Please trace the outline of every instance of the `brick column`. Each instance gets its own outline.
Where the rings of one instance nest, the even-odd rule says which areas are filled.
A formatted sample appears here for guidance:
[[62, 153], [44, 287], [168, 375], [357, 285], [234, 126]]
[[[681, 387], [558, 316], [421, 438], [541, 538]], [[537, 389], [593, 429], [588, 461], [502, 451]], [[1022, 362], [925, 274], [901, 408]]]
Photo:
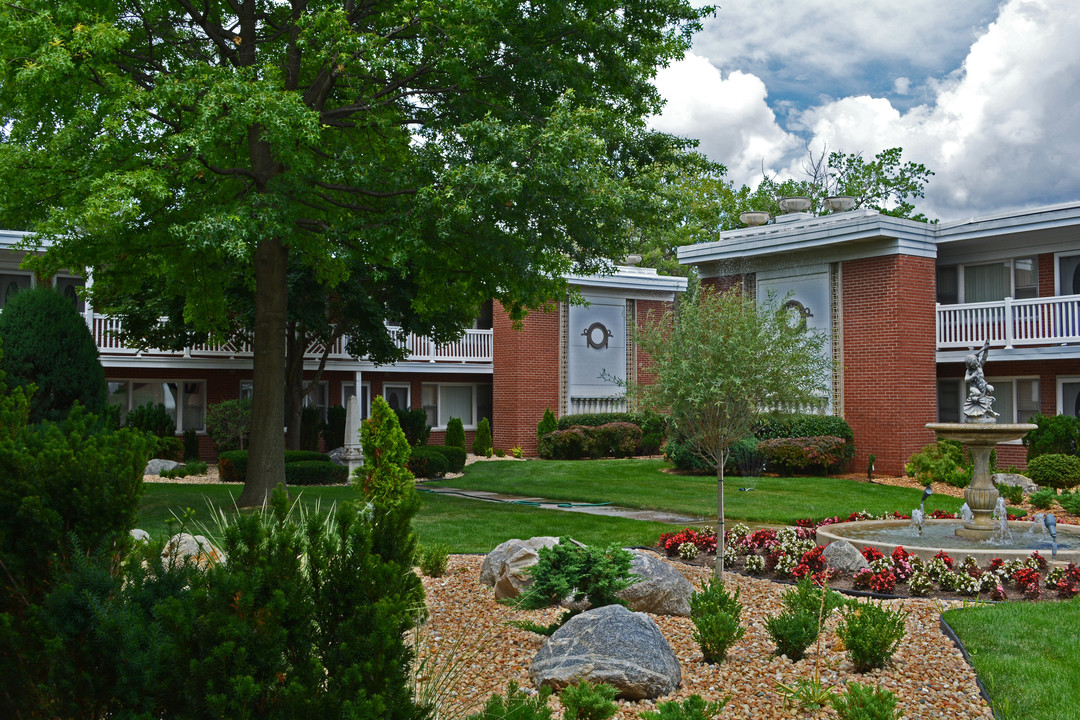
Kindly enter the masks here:
[[902, 475], [904, 464], [909, 456], [934, 440], [935, 436], [923, 426], [937, 419], [935, 302], [936, 298], [935, 259], [894, 255], [843, 262], [842, 272], [843, 312], [844, 416], [854, 431], [856, 452], [853, 469], [862, 472], [866, 467], [869, 453], [875, 454], [877, 472]]
[[493, 443], [495, 448], [506, 450], [519, 446], [530, 456], [535, 456], [537, 447], [536, 429], [546, 409], [550, 407], [558, 417], [561, 413], [559, 398], [560, 351], [559, 346], [559, 313], [557, 308], [551, 312], [536, 310], [529, 313], [520, 330], [514, 329], [511, 320], [500, 304], [495, 302], [493, 316]]

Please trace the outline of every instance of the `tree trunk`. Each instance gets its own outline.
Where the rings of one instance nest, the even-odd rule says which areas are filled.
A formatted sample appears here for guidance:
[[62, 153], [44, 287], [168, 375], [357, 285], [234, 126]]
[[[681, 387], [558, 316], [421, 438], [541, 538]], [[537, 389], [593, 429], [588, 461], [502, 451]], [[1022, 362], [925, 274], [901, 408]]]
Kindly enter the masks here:
[[255, 253], [255, 316], [253, 350], [253, 396], [251, 437], [245, 486], [237, 502], [238, 507], [262, 506], [276, 486], [285, 482], [284, 461], [284, 420], [286, 373], [286, 317], [288, 293], [287, 269], [288, 249], [277, 237], [259, 240]]
[[726, 458], [726, 452], [721, 458], [717, 465], [718, 499], [717, 544], [716, 555], [714, 565], [714, 575], [717, 580], [722, 580], [722, 574], [724, 570], [725, 525], [724, 512], [724, 466]]

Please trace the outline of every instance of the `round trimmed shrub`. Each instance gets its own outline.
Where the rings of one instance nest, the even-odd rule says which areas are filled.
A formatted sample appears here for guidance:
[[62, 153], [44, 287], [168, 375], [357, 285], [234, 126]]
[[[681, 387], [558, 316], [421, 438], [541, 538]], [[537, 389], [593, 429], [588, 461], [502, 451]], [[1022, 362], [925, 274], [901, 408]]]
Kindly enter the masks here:
[[1080, 419], [1066, 415], [1057, 415], [1045, 416], [1038, 414], [1030, 417], [1030, 421], [1038, 426], [1023, 437], [1022, 441], [1027, 450], [1027, 458], [1029, 462], [1042, 455], [1075, 455], [1080, 445]]
[[538, 445], [538, 452], [543, 459], [570, 460], [580, 459], [590, 454], [590, 442], [584, 428], [575, 426], [564, 430], [559, 430], [549, 433], [542, 438]]
[[1027, 476], [1037, 484], [1043, 487], [1051, 487], [1057, 489], [1068, 489], [1080, 484], [1080, 458], [1071, 455], [1057, 454], [1044, 454], [1034, 458], [1028, 463]]
[[306, 460], [297, 462], [285, 463], [285, 472], [286, 484], [292, 486], [345, 484], [348, 479], [348, 468], [331, 462]]
[[439, 446], [427, 446], [441, 453], [446, 459], [448, 463], [448, 472], [461, 472], [464, 468], [467, 456], [466, 452], [462, 448], [454, 446]]
[[36, 386], [30, 405], [31, 423], [65, 418], [76, 400], [94, 414], [101, 413], [106, 404], [107, 390], [104, 370], [99, 360], [96, 344], [86, 323], [69, 299], [49, 287], [38, 287], [18, 292], [6, 305], [0, 315], [0, 368], [5, 374], [8, 387]]
[[417, 478], [434, 478], [443, 475], [449, 471], [450, 464], [446, 457], [434, 446], [420, 446], [413, 448], [407, 463], [408, 470]]

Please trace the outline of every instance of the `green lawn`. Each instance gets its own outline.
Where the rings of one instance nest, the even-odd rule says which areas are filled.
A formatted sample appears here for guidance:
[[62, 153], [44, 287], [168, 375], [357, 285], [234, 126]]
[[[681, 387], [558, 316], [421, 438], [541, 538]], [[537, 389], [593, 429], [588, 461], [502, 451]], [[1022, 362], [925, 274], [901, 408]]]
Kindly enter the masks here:
[[1076, 631], [1080, 626], [1080, 598], [1062, 602], [1026, 603], [1013, 602], [947, 611], [943, 616], [960, 638], [971, 656], [978, 675], [987, 688], [995, 709], [1003, 720], [1080, 720], [1080, 644], [1076, 639]]
[[[476, 463], [468, 466], [463, 477], [432, 484], [444, 486], [579, 502], [607, 502], [627, 507], [653, 509], [715, 518], [717, 503], [716, 479], [712, 476], [674, 475], [662, 471], [670, 465], [661, 460], [629, 460], [496, 462]], [[759, 478], [753, 481], [754, 491], [745, 492], [738, 489], [751, 483], [746, 478], [730, 477], [725, 479], [725, 515], [728, 520], [788, 524], [803, 518], [821, 518], [865, 510], [875, 515], [895, 511], [907, 514], [918, 505], [921, 494], [919, 490], [825, 478]], [[935, 509], [956, 512], [962, 504], [962, 499], [945, 496], [931, 496], [925, 505], [928, 513]]]
[[[541, 535], [568, 535], [588, 544], [616, 543], [627, 546], [652, 546], [661, 532], [677, 529], [664, 524], [510, 505], [502, 505], [423, 493], [422, 506], [413, 524], [422, 543], [440, 542], [449, 546], [453, 553], [486, 553], [499, 543], [514, 537], [523, 538]], [[147, 484], [137, 526], [156, 536], [170, 532], [169, 521], [174, 515], [183, 516], [189, 508], [193, 522], [209, 522], [211, 516], [207, 500], [216, 507], [231, 508], [233, 498], [239, 494], [240, 486], [168, 484]], [[291, 490], [308, 508], [319, 504], [326, 509], [330, 504], [356, 499], [356, 491], [350, 487], [313, 487]]]

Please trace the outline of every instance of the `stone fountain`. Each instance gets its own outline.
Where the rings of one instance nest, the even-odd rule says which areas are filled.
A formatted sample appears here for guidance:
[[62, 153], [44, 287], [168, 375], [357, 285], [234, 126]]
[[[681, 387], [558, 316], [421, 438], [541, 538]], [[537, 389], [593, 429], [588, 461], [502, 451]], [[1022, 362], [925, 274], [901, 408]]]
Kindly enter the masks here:
[[991, 479], [989, 464], [990, 455], [998, 443], [1019, 439], [1038, 426], [1025, 423], [996, 423], [998, 414], [993, 411], [993, 386], [986, 381], [982, 369], [989, 350], [988, 339], [979, 351], [968, 355], [965, 359], [968, 394], [963, 408], [967, 423], [930, 423], [925, 426], [936, 433], [939, 438], [961, 442], [970, 454], [974, 465], [972, 480], [965, 492], [965, 500], [972, 513], [972, 518], [954, 532], [957, 536], [975, 540], [990, 540], [999, 526], [993, 517], [999, 494]]

